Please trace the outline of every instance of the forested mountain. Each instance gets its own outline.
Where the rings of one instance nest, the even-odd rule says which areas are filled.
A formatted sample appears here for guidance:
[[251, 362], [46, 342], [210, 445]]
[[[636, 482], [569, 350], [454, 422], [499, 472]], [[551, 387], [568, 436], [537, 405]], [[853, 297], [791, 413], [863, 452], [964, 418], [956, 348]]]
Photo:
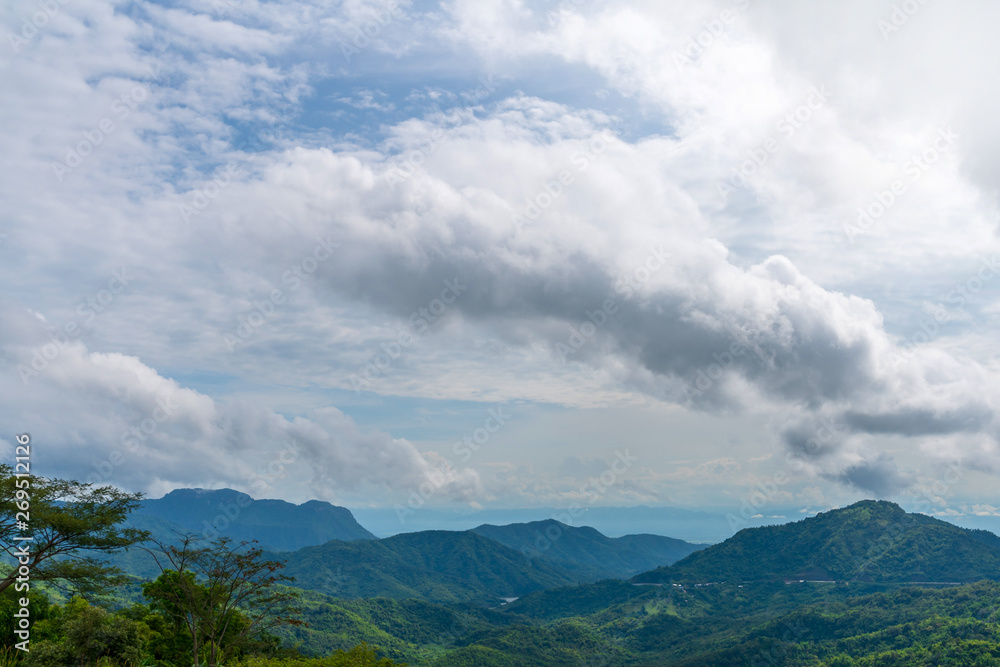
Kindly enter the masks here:
[[578, 583], [577, 574], [553, 562], [538, 559], [531, 561], [517, 551], [473, 532], [425, 531], [403, 534], [379, 540], [346, 542], [334, 541], [281, 555], [287, 562], [286, 573], [296, 577], [296, 586], [346, 598], [366, 597], [416, 598], [432, 601], [463, 602], [473, 601], [496, 605], [504, 597], [517, 597], [533, 591]]
[[867, 500], [790, 524], [744, 529], [726, 541], [697, 552], [674, 564], [634, 577], [636, 583], [739, 582], [791, 579], [890, 582], [969, 582], [985, 579], [1000, 579], [1000, 538], [988, 531], [964, 529], [926, 515], [907, 513], [891, 502]]
[[575, 569], [587, 580], [598, 580], [608, 578], [626, 578], [641, 572], [672, 563], [706, 546], [672, 538], [654, 535], [630, 535], [618, 538], [609, 538], [589, 526], [575, 527], [550, 519], [549, 520], [498, 526], [485, 524], [475, 528], [474, 532], [499, 542], [524, 554], [529, 558], [539, 558], [561, 563]]

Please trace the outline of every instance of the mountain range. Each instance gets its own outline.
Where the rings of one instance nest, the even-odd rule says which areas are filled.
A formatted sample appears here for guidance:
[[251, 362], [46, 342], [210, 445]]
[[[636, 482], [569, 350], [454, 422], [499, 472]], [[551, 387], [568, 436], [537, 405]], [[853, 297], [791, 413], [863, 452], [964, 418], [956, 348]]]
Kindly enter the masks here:
[[[493, 606], [502, 598], [515, 598], [534, 591], [612, 578], [623, 579], [661, 565], [668, 565], [704, 546], [666, 537], [639, 534], [610, 539], [593, 528], [571, 526], [552, 520], [502, 526], [483, 525], [469, 531], [419, 531], [378, 539], [356, 522], [349, 510], [316, 500], [300, 505], [274, 500], [256, 500], [233, 490], [180, 489], [155, 500], [145, 500], [128, 522], [135, 527], [150, 531], [157, 540], [173, 542], [181, 532], [203, 537], [226, 536], [238, 541], [256, 539], [273, 559], [286, 561], [285, 573], [295, 577], [297, 587], [343, 598], [409, 598], [452, 603], [473, 601]], [[115, 556], [113, 562], [134, 576], [149, 578], [159, 574], [153, 558], [139, 549]]]
[[[964, 529], [925, 515], [907, 513], [891, 502], [867, 500], [788, 524], [748, 528], [718, 544], [706, 546], [651, 534], [610, 538], [591, 527], [566, 525], [550, 519], [504, 525], [483, 524], [463, 531], [427, 530], [374, 539], [342, 508], [251, 500], [231, 492], [186, 490], [133, 515], [132, 522], [162, 536], [208, 524], [234, 536], [259, 537], [281, 524], [288, 534], [273, 542], [289, 548], [335, 534], [354, 536], [282, 550], [270, 543], [269, 557], [284, 561], [302, 595], [305, 625], [283, 629], [282, 639], [318, 656], [365, 641], [378, 645], [392, 658], [427, 667], [599, 666], [666, 665], [688, 666], [765, 664], [892, 667], [954, 664], [1000, 667], [1000, 537], [983, 530]], [[125, 560], [131, 573], [148, 578], [152, 574]], [[214, 518], [233, 514], [228, 526]]]
[[646, 534], [609, 538], [593, 528], [585, 526], [573, 527], [552, 519], [500, 526], [486, 524], [473, 528], [474, 532], [518, 551], [531, 560], [538, 558], [561, 564], [578, 572], [582, 580], [594, 581], [610, 578], [625, 578], [664, 565], [673, 563], [706, 546], [673, 538]]

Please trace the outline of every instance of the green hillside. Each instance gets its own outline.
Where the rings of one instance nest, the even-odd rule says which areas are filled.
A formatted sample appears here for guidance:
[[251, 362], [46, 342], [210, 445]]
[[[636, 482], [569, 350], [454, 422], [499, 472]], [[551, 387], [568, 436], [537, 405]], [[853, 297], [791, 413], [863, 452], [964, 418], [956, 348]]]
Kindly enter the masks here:
[[[936, 589], [900, 584], [787, 585], [782, 583], [730, 584], [689, 588], [631, 585], [622, 582], [603, 582], [570, 589], [558, 589], [532, 594], [506, 608], [504, 612], [539, 623], [534, 627], [521, 623], [470, 636], [463, 646], [433, 665], [576, 665], [566, 655], [585, 647], [579, 658], [597, 659], [596, 665], [682, 665], [687, 667], [765, 665], [807, 666], [828, 665], [899, 665], [916, 664], [996, 666], [1000, 642], [1000, 584], [990, 582]], [[520, 663], [513, 636], [523, 646], [533, 646], [533, 661]]]
[[801, 521], [777, 526], [744, 529], [726, 541], [697, 552], [672, 565], [635, 576], [634, 582], [737, 582], [787, 579], [894, 582], [969, 582], [985, 579], [1000, 579], [1000, 538], [985, 531], [964, 529], [922, 514], [908, 514], [895, 504], [883, 501], [862, 501], [848, 507], [819, 514]]
[[533, 591], [575, 583], [577, 579], [573, 572], [547, 561], [528, 562], [523, 555], [501, 544], [472, 532], [424, 531], [399, 535], [381, 540], [347, 542], [333, 541], [280, 556], [288, 561], [285, 572], [296, 578], [296, 586], [344, 598], [370, 597], [413, 598], [439, 602], [463, 602], [474, 600], [496, 605], [502, 597], [517, 597]]
[[626, 578], [657, 567], [671, 564], [704, 547], [673, 538], [651, 535], [633, 535], [610, 539], [591, 527], [573, 527], [551, 519], [549, 520], [499, 526], [484, 524], [472, 530], [477, 533], [501, 543], [524, 554], [529, 560], [539, 558], [556, 562], [575, 569], [583, 580], [592, 581], [609, 578]]
[[303, 617], [308, 626], [282, 628], [278, 633], [288, 644], [297, 646], [306, 655], [326, 655], [335, 650], [347, 650], [362, 641], [378, 646], [390, 657], [412, 663], [426, 662], [442, 655], [460, 639], [471, 634], [505, 627], [516, 622], [517, 617], [497, 611], [469, 605], [443, 605], [412, 599], [371, 598], [350, 600], [337, 598], [313, 591], [305, 591], [302, 595]]

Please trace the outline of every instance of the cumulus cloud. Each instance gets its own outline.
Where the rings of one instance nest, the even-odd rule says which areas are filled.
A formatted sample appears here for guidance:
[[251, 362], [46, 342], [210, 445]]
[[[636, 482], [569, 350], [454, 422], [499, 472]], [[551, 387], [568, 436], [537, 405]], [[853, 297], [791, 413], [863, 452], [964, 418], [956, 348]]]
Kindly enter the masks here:
[[92, 483], [107, 483], [159, 493], [181, 486], [232, 487], [259, 495], [279, 489], [284, 493], [295, 493], [293, 486], [307, 479], [313, 495], [335, 501], [346, 492], [364, 488], [385, 490], [399, 484], [419, 485], [432, 476], [444, 476], [438, 487], [443, 496], [466, 501], [481, 492], [478, 476], [471, 469], [438, 471], [409, 442], [377, 431], [364, 432], [339, 410], [329, 406], [289, 419], [266, 408], [239, 401], [218, 401], [164, 377], [134, 357], [113, 353], [89, 352], [83, 343], [44, 323], [10, 300], [2, 303], [5, 317], [0, 325], [0, 356], [3, 360], [0, 416], [5, 424], [16, 424], [20, 432], [30, 432], [36, 444], [34, 463], [37, 474], [53, 476], [75, 474]]
[[[521, 230], [502, 204], [507, 198], [484, 196], [485, 185], [460, 191], [435, 172], [455, 148], [445, 142], [422, 170], [392, 190], [381, 165], [322, 151], [299, 151], [288, 156], [293, 166], [277, 168], [236, 198], [282, 198], [286, 183], [294, 183], [299, 203], [312, 200], [318, 209], [326, 207], [333, 219], [321, 225], [350, 249], [351, 260], [333, 265], [322, 277], [324, 288], [405, 317], [450, 279], [468, 287], [450, 308], [466, 320], [510, 341], [545, 344], [555, 357], [570, 355], [598, 368], [610, 364], [620, 380], [654, 396], [703, 410], [746, 410], [768, 406], [800, 415], [782, 435], [793, 451], [809, 456], [842, 446], [853, 434], [894, 434], [917, 437], [959, 432], [992, 432], [996, 395], [991, 372], [974, 361], [923, 347], [905, 347], [885, 330], [881, 313], [871, 300], [823, 289], [782, 255], [744, 269], [732, 264], [722, 244], [690, 232], [684, 223], [688, 202], [673, 192], [655, 202], [659, 219], [656, 228], [586, 212], [579, 200], [556, 199], [545, 213], [560, 222]], [[615, 143], [604, 156], [620, 174], [630, 160], [645, 162], [642, 149]], [[615, 198], [613, 189], [587, 171], [573, 184], [596, 197]], [[840, 433], [819, 447], [809, 447], [823, 418], [840, 423]], [[499, 152], [501, 146], [488, 140], [480, 142], [480, 155]], [[313, 190], [286, 172], [312, 174]], [[455, 131], [456, 135], [481, 131], [482, 122]], [[868, 479], [884, 468], [876, 466], [864, 473], [851, 478]], [[586, 339], [575, 328], [596, 321]], [[613, 313], [595, 315], [609, 298]], [[331, 190], [330, 182], [350, 183], [350, 187]], [[508, 131], [524, 133], [523, 124]]]
[[[953, 56], [927, 80], [946, 87], [955, 108], [937, 104], [919, 65], [934, 57], [925, 47], [934, 23], [990, 25], [969, 10], [926, 7], [899, 34], [885, 40], [876, 27], [885, 9], [860, 2], [835, 17], [818, 8], [796, 8], [794, 19], [748, 3], [594, 3], [551, 11], [513, 0], [447, 2], [427, 9], [404, 3], [387, 15], [380, 3], [222, 3], [209, 11], [191, 4], [122, 3], [123, 12], [78, 0], [12, 55], [0, 78], [14, 96], [2, 139], [3, 277], [39, 276], [36, 286], [11, 291], [0, 332], [5, 368], [6, 430], [33, 428], [67, 452], [64, 465], [91, 469], [168, 398], [179, 406], [137, 449], [150, 465], [120, 465], [125, 482], [145, 488], [244, 480], [288, 440], [298, 442], [315, 493], [357, 485], [416, 487], [437, 469], [406, 440], [359, 428], [336, 407], [315, 407], [296, 415], [195, 390], [163, 377], [172, 368], [312, 392], [354, 388], [441, 399], [517, 399], [580, 406], [644, 397], [707, 414], [773, 414], [775, 438], [804, 470], [880, 496], [897, 494], [913, 480], [877, 444], [897, 435], [922, 454], [997, 469], [997, 372], [986, 333], [995, 315], [996, 258], [993, 143], [991, 125], [998, 100], [980, 91], [988, 65]], [[137, 276], [133, 286], [23, 390], [19, 372], [88, 291], [126, 264]], [[399, 91], [360, 83], [365, 74], [398, 69], [402, 53], [414, 71], [460, 73], [464, 90], [502, 79], [510, 84], [482, 95], [434, 94], [443, 105], [404, 115], [441, 77]], [[856, 237], [843, 232], [897, 178], [906, 184], [875, 226]], [[473, 471], [449, 472], [447, 495], [466, 500], [488, 493]], [[954, 124], [958, 138], [913, 177], [905, 166]], [[792, 27], [830, 21], [849, 41], [817, 45]], [[544, 95], [561, 78], [599, 82], [604, 94]], [[343, 129], [335, 101], [386, 120]], [[722, 33], [698, 50], [692, 40], [725, 9], [733, 12]], [[224, 343], [255, 310], [267, 321], [233, 349]], [[730, 192], [719, 188], [762, 150], [767, 159]], [[337, 251], [311, 271], [306, 263], [315, 245], [336, 243]], [[248, 149], [242, 135], [265, 130], [271, 140]], [[47, 426], [41, 416], [58, 404], [62, 417]], [[529, 484], [500, 479], [494, 488], [528, 489]], [[2, 14], [15, 27], [26, 4]], [[588, 383], [566, 369], [583, 366], [592, 372]], [[385, 350], [386, 368], [363, 375]], [[558, 457], [576, 471], [592, 461]], [[980, 29], [969, 38], [995, 51]], [[90, 147], [77, 166], [66, 156]]]

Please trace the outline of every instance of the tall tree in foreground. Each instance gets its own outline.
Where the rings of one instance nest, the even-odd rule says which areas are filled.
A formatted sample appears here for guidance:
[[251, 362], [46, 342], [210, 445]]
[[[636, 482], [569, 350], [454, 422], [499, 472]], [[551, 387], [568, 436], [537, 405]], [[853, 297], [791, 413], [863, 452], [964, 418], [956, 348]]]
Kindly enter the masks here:
[[[142, 499], [142, 494], [132, 494], [107, 486], [96, 487], [91, 484], [68, 480], [37, 477], [16, 477], [10, 465], [0, 464], [0, 547], [13, 561], [13, 570], [0, 575], [0, 592], [14, 584], [18, 577], [19, 559], [27, 550], [31, 582], [45, 581], [56, 588], [90, 597], [100, 596], [126, 579], [121, 571], [101, 560], [98, 555], [116, 553], [148, 538], [147, 532], [123, 526], [124, 522]], [[15, 541], [15, 537], [32, 536], [31, 541]]]
[[282, 625], [304, 625], [297, 617], [301, 611], [296, 605], [298, 594], [280, 586], [295, 579], [277, 572], [285, 566], [283, 562], [262, 559], [263, 550], [253, 542], [234, 543], [230, 538], [217, 538], [206, 546], [197, 546], [198, 539], [191, 535], [182, 535], [179, 544], [168, 544], [153, 540], [160, 552], [149, 549], [163, 573], [155, 581], [144, 585], [143, 593], [154, 602], [155, 606], [188, 632], [193, 646], [193, 664], [198, 667], [203, 652], [209, 667], [216, 667], [269, 630]]

